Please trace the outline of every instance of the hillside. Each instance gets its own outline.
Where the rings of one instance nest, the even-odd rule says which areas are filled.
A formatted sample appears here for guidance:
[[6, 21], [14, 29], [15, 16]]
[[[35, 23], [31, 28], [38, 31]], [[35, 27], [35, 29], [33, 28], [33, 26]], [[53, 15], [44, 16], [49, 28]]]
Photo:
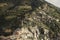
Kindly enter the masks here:
[[60, 40], [60, 8], [56, 7], [53, 5], [49, 3], [44, 0], [0, 0], [0, 40]]

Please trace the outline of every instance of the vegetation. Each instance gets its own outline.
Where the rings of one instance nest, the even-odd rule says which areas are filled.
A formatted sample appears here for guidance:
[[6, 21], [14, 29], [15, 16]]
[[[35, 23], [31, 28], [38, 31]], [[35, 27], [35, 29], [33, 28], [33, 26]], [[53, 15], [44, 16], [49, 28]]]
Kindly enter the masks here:
[[[39, 28], [45, 28], [48, 29], [50, 31], [50, 34], [49, 35], [52, 35], [50, 37], [52, 37], [52, 38], [56, 36], [57, 38], [58, 34], [60, 34], [60, 17], [59, 16], [60, 16], [60, 8], [58, 8], [53, 5], [44, 1], [44, 0], [37, 0], [37, 1], [36, 0], [32, 0], [32, 1], [29, 0], [29, 1], [26, 0], [25, 1], [23, 0], [24, 3], [22, 3], [22, 0], [13, 0], [13, 1], [12, 0], [6, 0], [5, 2], [4, 0], [0, 0], [1, 2], [0, 2], [0, 37], [1, 35], [4, 35], [4, 36], [9, 36], [9, 35], [12, 35], [13, 31], [15, 31], [17, 28], [28, 27], [30, 26], [34, 27], [35, 25], [38, 25]], [[41, 9], [38, 8], [41, 7]], [[42, 13], [39, 13], [39, 12], [42, 12]], [[28, 18], [30, 18], [29, 20]], [[46, 13], [44, 14], [44, 13]], [[45, 15], [45, 14], [47, 14]], [[7, 31], [7, 30], [9, 30]], [[12, 4], [13, 4], [13, 5]], [[60, 36], [60, 35], [59, 35]]]

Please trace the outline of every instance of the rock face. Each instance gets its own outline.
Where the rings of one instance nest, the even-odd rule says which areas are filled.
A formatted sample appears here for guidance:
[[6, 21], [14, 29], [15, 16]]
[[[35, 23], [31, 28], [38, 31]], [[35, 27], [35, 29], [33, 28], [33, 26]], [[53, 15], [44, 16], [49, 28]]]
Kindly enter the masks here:
[[12, 34], [15, 36], [12, 37], [16, 36], [16, 38], [16, 39], [14, 38], [14, 39], [11, 39], [13, 40], [15, 39], [15, 40], [38, 40], [40, 32], [39, 34], [39, 31], [37, 27], [31, 27], [29, 28], [25, 28], [14, 30], [16, 31]]
[[[59, 37], [60, 39], [60, 29], [59, 31], [60, 27], [60, 16], [59, 18], [60, 15], [59, 8], [55, 7], [54, 5], [50, 4], [43, 0], [17, 0], [19, 1], [15, 0], [12, 0], [14, 1], [8, 0], [10, 1], [6, 0], [8, 1], [3, 1], [5, 2], [1, 1], [0, 10], [0, 40], [60, 40]], [[23, 3], [21, 2], [23, 1]]]

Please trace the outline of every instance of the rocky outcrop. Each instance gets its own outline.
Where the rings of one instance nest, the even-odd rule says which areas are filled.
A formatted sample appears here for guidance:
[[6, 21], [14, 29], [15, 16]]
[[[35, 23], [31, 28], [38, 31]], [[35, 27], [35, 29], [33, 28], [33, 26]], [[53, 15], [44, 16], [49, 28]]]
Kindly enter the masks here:
[[[1, 11], [0, 16], [0, 40], [60, 40], [59, 38], [60, 36], [60, 29], [59, 31], [60, 27], [60, 19], [59, 15], [60, 17], [60, 11], [59, 13], [58, 8], [53, 5], [50, 4], [43, 0], [39, 0], [35, 1], [37, 0], [31, 0], [33, 1], [29, 0], [31, 1], [24, 0], [23, 1], [24, 3], [19, 3], [21, 2], [20, 1], [23, 2], [21, 1], [23, 0], [19, 0], [18, 1], [16, 0], [17, 1], [15, 4], [15, 1], [15, 0], [14, 0], [11, 2], [8, 2], [8, 1], [4, 3], [3, 2], [3, 7], [1, 6], [2, 4], [0, 6], [1, 7], [3, 8], [0, 8], [0, 13]], [[13, 2], [14, 1], [14, 3], [11, 3]]]

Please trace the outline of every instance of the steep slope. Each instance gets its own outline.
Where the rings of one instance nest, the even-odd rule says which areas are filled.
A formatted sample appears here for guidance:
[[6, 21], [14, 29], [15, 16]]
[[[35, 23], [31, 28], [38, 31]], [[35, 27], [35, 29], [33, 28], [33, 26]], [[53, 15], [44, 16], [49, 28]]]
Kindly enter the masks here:
[[[0, 0], [1, 1], [0, 4], [0, 34], [1, 38], [0, 36], [1, 40], [10, 40], [8, 39], [13, 40], [60, 40], [59, 38], [60, 34], [60, 16], [59, 18], [60, 14], [60, 9], [49, 3], [43, 0], [15, 0], [11, 1], [13, 0], [8, 1], [10, 0], [4, 1], [5, 0], [2, 1]], [[2, 36], [6, 36], [7, 37], [2, 37]]]

